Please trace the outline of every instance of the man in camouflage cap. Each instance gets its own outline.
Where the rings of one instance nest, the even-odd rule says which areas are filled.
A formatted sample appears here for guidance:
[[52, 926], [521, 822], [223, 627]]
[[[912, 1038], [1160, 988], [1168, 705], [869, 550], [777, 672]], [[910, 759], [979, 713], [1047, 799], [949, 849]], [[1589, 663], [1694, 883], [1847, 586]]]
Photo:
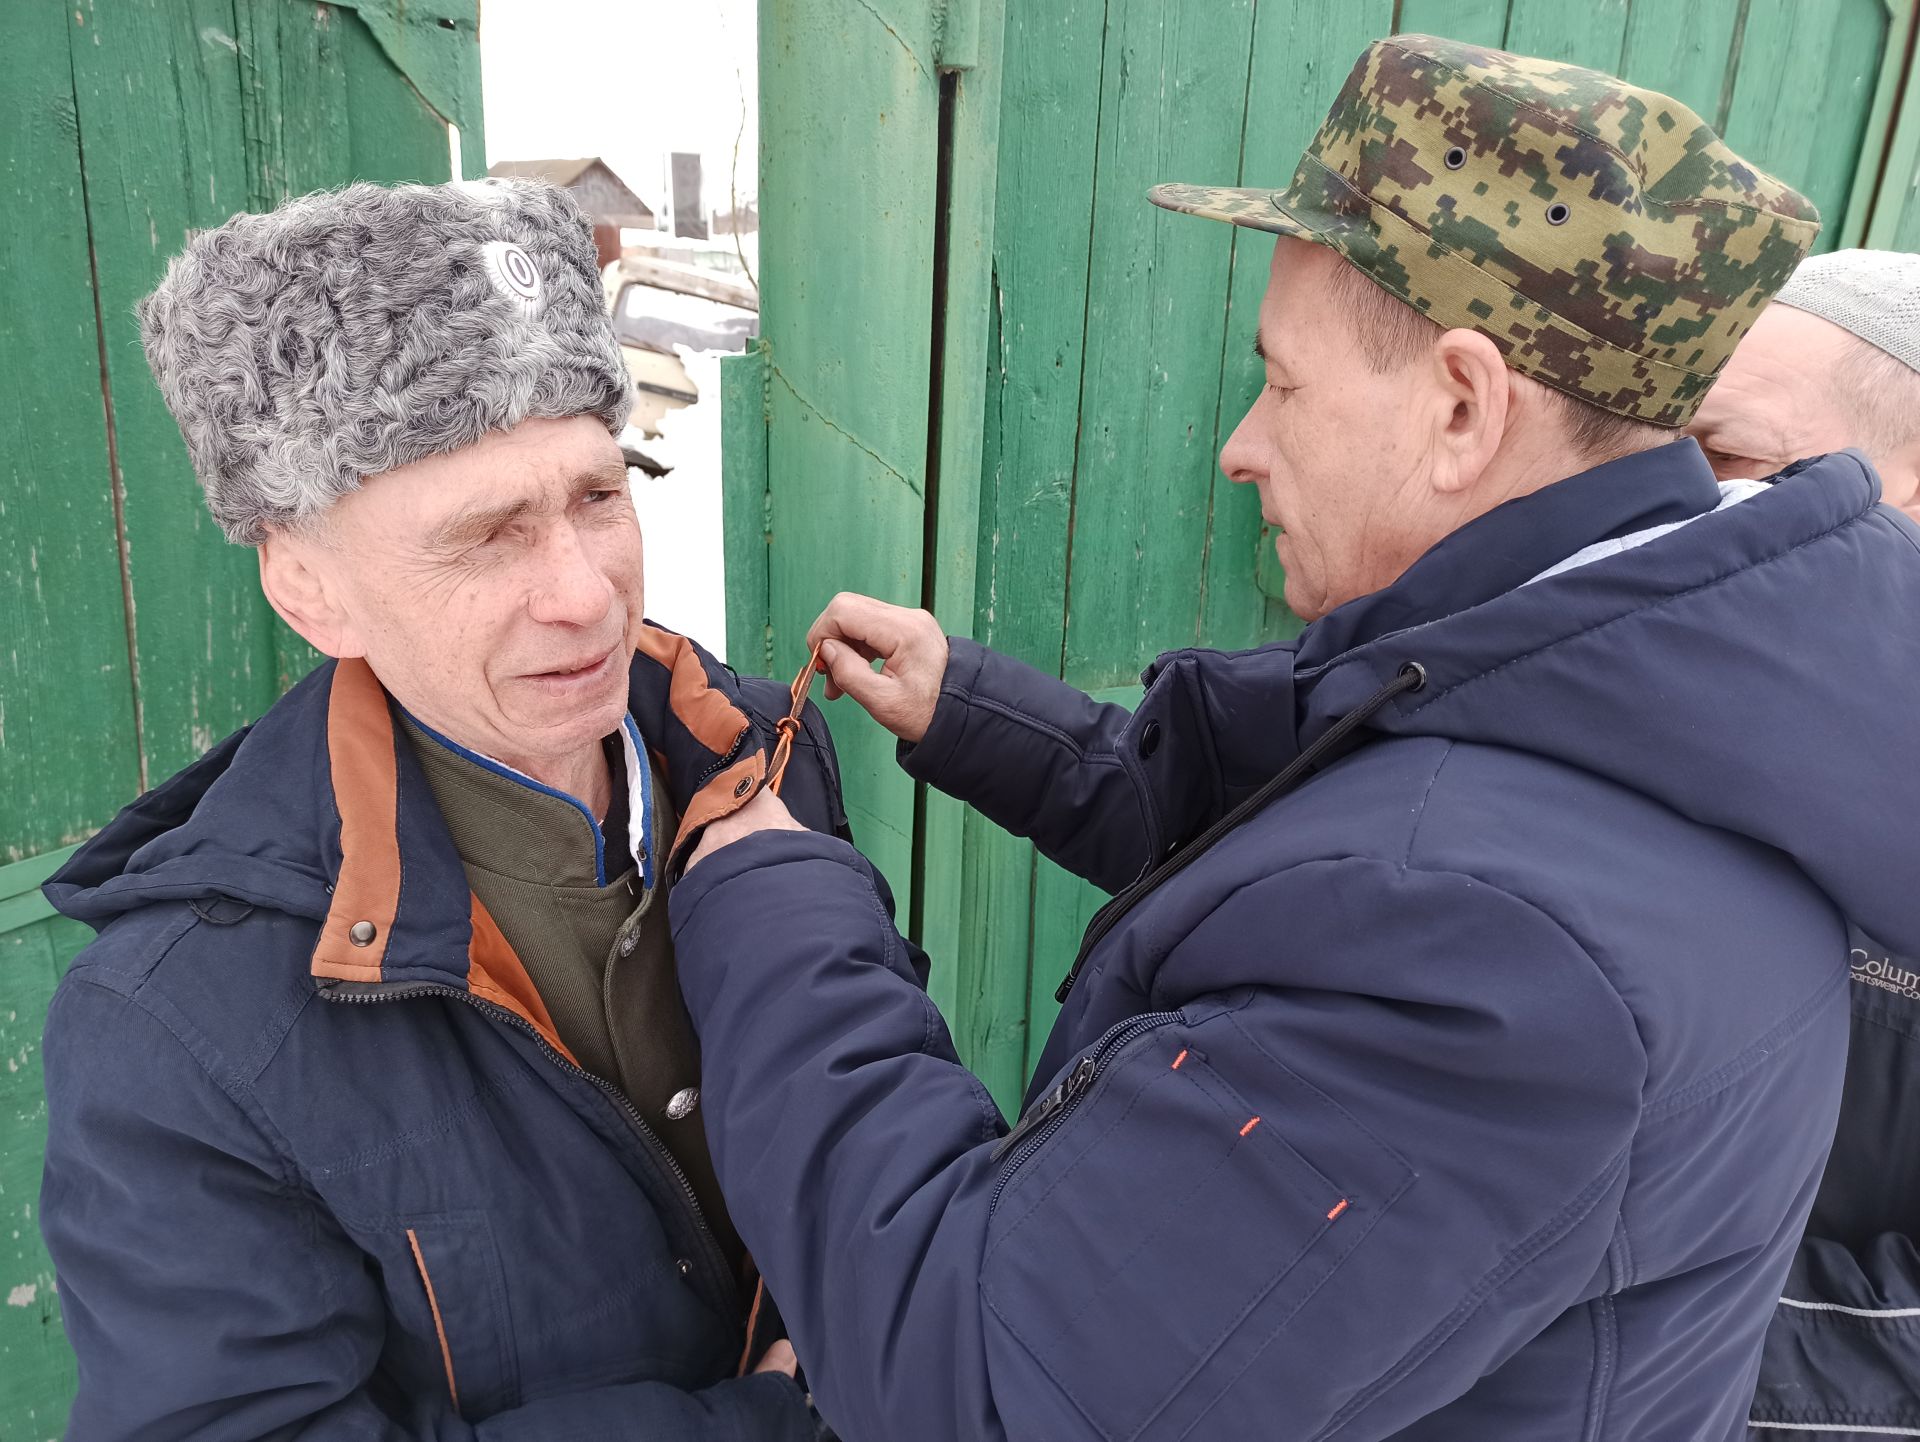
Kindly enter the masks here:
[[865, 865], [844, 845], [791, 830], [772, 796], [711, 827], [673, 904], [683, 992], [703, 1046], [705, 1105], [733, 1215], [781, 1302], [825, 1410], [848, 1441], [976, 1439], [1731, 1439], [1742, 1429], [1764, 1332], [1834, 1130], [1847, 1032], [1847, 918], [1909, 951], [1920, 938], [1920, 893], [1912, 884], [1920, 634], [1858, 620], [1920, 610], [1920, 545], [1856, 456], [1842, 453], [1765, 483], [1721, 485], [1680, 425], [1817, 229], [1807, 203], [1738, 159], [1684, 106], [1601, 75], [1419, 36], [1371, 46], [1287, 190], [1162, 189], [1158, 200], [1279, 235], [1258, 332], [1268, 383], [1222, 453], [1224, 471], [1259, 490], [1305, 634], [1246, 654], [1183, 650], [1159, 658], [1132, 713], [870, 598], [839, 597], [813, 629], [832, 680], [903, 740], [903, 765], [1111, 893], [1067, 972], [1024, 1116], [1006, 1136], [917, 991]]

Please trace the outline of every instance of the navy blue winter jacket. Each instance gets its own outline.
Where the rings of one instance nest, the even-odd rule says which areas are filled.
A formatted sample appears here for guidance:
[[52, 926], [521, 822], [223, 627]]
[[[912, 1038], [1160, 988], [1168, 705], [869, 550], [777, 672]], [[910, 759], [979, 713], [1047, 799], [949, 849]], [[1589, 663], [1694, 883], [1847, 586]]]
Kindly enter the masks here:
[[[1920, 1437], [1920, 963], [1897, 956], [1861, 934], [1851, 952], [1852, 1028], [1839, 1126], [1814, 1206], [1767, 1336], [1751, 1421], [1753, 1442], [1771, 1442], [1798, 1434]], [[1889, 726], [1912, 725], [1911, 718], [1888, 718]]]
[[[1920, 630], [1884, 618], [1920, 615], [1920, 530], [1877, 502], [1878, 482], [1854, 453], [1824, 457], [1729, 509], [1690, 440], [1606, 465], [1500, 508], [1444, 540], [1389, 588], [1333, 612], [1292, 643], [1236, 655], [1186, 650], [1160, 658], [1132, 715], [973, 644], [955, 640], [934, 720], [906, 766], [1111, 891], [1200, 831], [1415, 661], [1425, 688], [1388, 701], [1364, 740], [1131, 909], [1089, 955], [1049, 1041], [1015, 1145], [910, 973], [872, 872], [850, 847], [825, 835], [761, 832], [703, 859], [671, 897], [682, 985], [703, 1044], [706, 1119], [735, 1220], [775, 1290], [824, 1410], [848, 1442], [1208, 1438], [1694, 1442], [1742, 1432], [1766, 1328], [1834, 1132], [1847, 1028], [1847, 917], [1910, 954], [1920, 949], [1911, 723], [1920, 713]], [[1692, 520], [1644, 545], [1533, 581], [1590, 544]]]
[[[517, 957], [474, 896], [427, 782], [364, 662], [320, 667], [259, 721], [123, 812], [47, 885], [50, 900], [101, 931], [61, 981], [45, 1026], [50, 1127], [41, 1217], [80, 1374], [68, 1435], [80, 1442], [291, 1438], [807, 1442], [815, 1431], [801, 1388], [776, 1373], [733, 1380], [743, 1351], [743, 1298], [671, 1157], [617, 1092], [575, 1067]], [[632, 667], [631, 710], [686, 819], [679, 847], [761, 781], [785, 686], [735, 679], [681, 638], [650, 628]], [[784, 794], [801, 820], [830, 831], [844, 825], [830, 745], [815, 712], [797, 743]], [[372, 943], [355, 945], [352, 927], [372, 922]]]

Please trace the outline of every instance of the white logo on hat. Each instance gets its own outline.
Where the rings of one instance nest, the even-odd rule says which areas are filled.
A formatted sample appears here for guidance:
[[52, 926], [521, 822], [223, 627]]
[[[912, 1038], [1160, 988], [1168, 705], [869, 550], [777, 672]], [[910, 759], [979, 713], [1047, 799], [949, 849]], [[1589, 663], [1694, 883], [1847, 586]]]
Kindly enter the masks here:
[[542, 295], [541, 277], [530, 255], [519, 244], [503, 241], [491, 241], [482, 246], [482, 254], [489, 277], [498, 289], [509, 298], [531, 307]]

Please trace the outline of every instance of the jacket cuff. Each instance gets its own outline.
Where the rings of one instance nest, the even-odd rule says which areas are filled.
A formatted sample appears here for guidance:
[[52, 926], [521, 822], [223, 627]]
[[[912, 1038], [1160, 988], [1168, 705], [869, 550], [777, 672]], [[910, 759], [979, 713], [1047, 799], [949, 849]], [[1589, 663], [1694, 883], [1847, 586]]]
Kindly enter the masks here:
[[977, 642], [963, 637], [948, 637], [949, 655], [932, 719], [920, 743], [898, 742], [897, 760], [910, 777], [943, 790], [941, 779], [953, 757], [960, 750], [971, 715], [971, 701], [989, 652]]
[[770, 829], [756, 832], [719, 848], [687, 871], [671, 890], [668, 903], [676, 928], [714, 891], [747, 873], [787, 863], [817, 859], [836, 862], [855, 872], [868, 887], [878, 879], [869, 862], [849, 842], [816, 831]]
[[736, 1414], [741, 1441], [814, 1442], [821, 1434], [820, 1424], [806, 1392], [796, 1380], [778, 1371], [752, 1374], [723, 1383]]

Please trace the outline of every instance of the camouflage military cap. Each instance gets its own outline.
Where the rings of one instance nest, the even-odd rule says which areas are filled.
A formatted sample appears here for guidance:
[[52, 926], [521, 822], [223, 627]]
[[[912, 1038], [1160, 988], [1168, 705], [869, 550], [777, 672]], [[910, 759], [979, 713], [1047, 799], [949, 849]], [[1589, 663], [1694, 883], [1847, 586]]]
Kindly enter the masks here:
[[1445, 327], [1470, 327], [1492, 338], [1515, 370], [1616, 413], [1671, 428], [1686, 424], [1735, 345], [1810, 247], [1820, 227], [1817, 210], [1794, 190], [1744, 162], [1686, 105], [1602, 73], [1426, 36], [1404, 35], [1376, 42], [1360, 58], [1286, 190], [1159, 185], [1150, 196], [1161, 207], [1328, 245], [1377, 283]]

